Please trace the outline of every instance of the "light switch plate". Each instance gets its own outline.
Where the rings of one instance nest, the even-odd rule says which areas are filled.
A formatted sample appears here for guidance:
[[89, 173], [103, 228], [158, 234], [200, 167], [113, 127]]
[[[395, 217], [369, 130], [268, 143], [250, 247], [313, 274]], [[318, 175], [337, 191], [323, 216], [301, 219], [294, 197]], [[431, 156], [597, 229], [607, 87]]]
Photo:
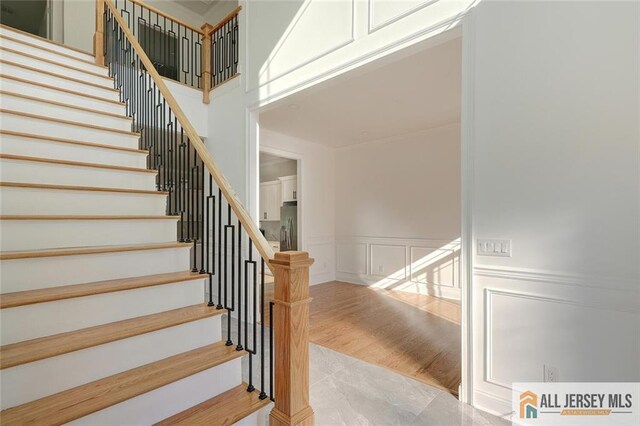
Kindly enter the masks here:
[[511, 240], [495, 239], [477, 239], [477, 247], [476, 254], [479, 256], [490, 256], [507, 257], [511, 257], [512, 253], [511, 246]]

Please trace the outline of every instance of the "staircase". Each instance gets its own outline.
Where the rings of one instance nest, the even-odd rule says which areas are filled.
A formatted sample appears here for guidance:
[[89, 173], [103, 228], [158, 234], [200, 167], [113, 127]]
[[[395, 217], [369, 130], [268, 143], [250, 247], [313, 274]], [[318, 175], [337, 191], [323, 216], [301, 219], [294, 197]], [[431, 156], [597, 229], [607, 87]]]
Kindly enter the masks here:
[[241, 373], [241, 361], [248, 353], [224, 342], [221, 317], [227, 311], [205, 304], [205, 284], [210, 275], [192, 271], [191, 260], [194, 244], [177, 241], [178, 215], [167, 215], [167, 193], [156, 189], [157, 170], [147, 169], [149, 151], [139, 149], [140, 134], [131, 131], [133, 123], [106, 67], [95, 64], [95, 57], [4, 26], [0, 28], [0, 257], [1, 279], [0, 311], [1, 333], [0, 362], [2, 425], [27, 424], [205, 424], [210, 425], [263, 424], [269, 399], [259, 399], [259, 391], [248, 392]]

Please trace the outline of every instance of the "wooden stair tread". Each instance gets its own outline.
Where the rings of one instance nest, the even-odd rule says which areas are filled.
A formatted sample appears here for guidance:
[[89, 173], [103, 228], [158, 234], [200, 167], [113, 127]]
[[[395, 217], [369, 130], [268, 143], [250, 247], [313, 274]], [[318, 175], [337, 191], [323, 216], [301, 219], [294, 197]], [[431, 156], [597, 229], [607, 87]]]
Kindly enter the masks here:
[[32, 258], [51, 257], [108, 253], [124, 252], [131, 251], [150, 250], [172, 248], [192, 247], [192, 243], [172, 242], [165, 243], [141, 244], [128, 245], [110, 246], [81, 247], [54, 249], [48, 249], [25, 251], [8, 251], [0, 252], [0, 260], [12, 260]]
[[38, 289], [0, 294], [0, 309], [4, 309], [32, 304], [93, 295], [153, 286], [186, 281], [208, 277], [208, 275], [190, 271], [176, 272], [108, 280]]
[[9, 154], [0, 154], [0, 159], [5, 159], [23, 161], [38, 162], [56, 164], [73, 166], [99, 168], [133, 172], [157, 174], [158, 170], [152, 170], [144, 168], [129, 167], [95, 163], [90, 163], [74, 161], [28, 156]]
[[94, 148], [98, 148], [121, 151], [125, 151], [137, 154], [148, 155], [148, 150], [144, 150], [133, 148], [129, 148], [111, 145], [73, 140], [48, 136], [5, 130], [0, 130], [0, 134], [40, 140], [86, 146]]
[[7, 96], [16, 97], [29, 100], [36, 102], [45, 103], [57, 106], [64, 108], [73, 109], [90, 113], [95, 114], [102, 115], [125, 120], [132, 121], [132, 118], [124, 114], [119, 114], [106, 112], [97, 110], [90, 108], [74, 105], [52, 100], [39, 97], [22, 94], [4, 90], [0, 90], [0, 95]]
[[216, 343], [183, 353], [83, 385], [6, 410], [1, 412], [3, 425], [12, 425], [32, 423], [42, 425], [57, 425], [66, 423], [140, 395], [242, 356], [247, 352], [235, 350], [235, 346], [225, 346], [223, 341]]
[[38, 73], [43, 74], [49, 75], [53, 77], [58, 78], [80, 84], [93, 87], [107, 91], [112, 92], [119, 92], [118, 90], [113, 88], [98, 84], [75, 78], [70, 77], [45, 70], [21, 64], [16, 62], [6, 60], [0, 58], [0, 64], [5, 64]]
[[0, 187], [27, 188], [53, 190], [89, 191], [103, 192], [126, 193], [146, 195], [153, 195], [166, 196], [170, 193], [166, 191], [146, 190], [141, 190], [122, 188], [95, 187], [85, 186], [62, 185], [46, 184], [24, 183], [18, 182], [0, 182]]
[[37, 82], [11, 75], [0, 73], [0, 79], [9, 79], [23, 83], [41, 87], [48, 89], [71, 94], [73, 95], [85, 97], [100, 102], [104, 102], [113, 104], [118, 105], [125, 106], [124, 102], [104, 98], [94, 95], [76, 91], [47, 84], [39, 82]]
[[269, 398], [259, 400], [259, 391], [247, 392], [247, 384], [243, 383], [215, 397], [203, 402], [156, 424], [160, 426], [177, 425], [193, 425], [224, 426], [231, 425], [239, 421], [258, 410], [266, 406], [271, 402]]
[[[87, 64], [93, 65], [99, 68], [109, 69], [104, 65], [97, 64], [97, 63], [82, 59], [75, 56], [71, 55], [52, 49], [47, 48], [39, 45], [22, 40], [6, 35], [0, 34], [0, 40], [5, 39], [27, 46], [31, 48], [40, 50], [67, 58], [73, 60]], [[85, 51], [80, 53], [86, 53]], [[71, 48], [66, 46], [64, 47]], [[76, 49], [70, 48], [74, 50]]]
[[177, 215], [0, 215], [0, 220], [9, 220], [13, 221], [18, 220], [43, 221], [68, 220], [80, 220], [78, 221], [87, 220], [177, 220], [181, 217]]
[[193, 321], [221, 314], [226, 311], [216, 309], [205, 304], [200, 304], [172, 310], [110, 323], [11, 344], [0, 347], [0, 370], [36, 361], [115, 341], [155, 331]]
[[81, 127], [89, 128], [101, 131], [116, 133], [133, 136], [139, 137], [140, 133], [123, 130], [115, 129], [110, 127], [98, 126], [91, 124], [81, 122], [66, 120], [24, 112], [11, 110], [0, 108], [0, 113], [15, 115], [21, 116], [38, 120], [54, 122], [67, 125]]
[[207, 274], [196, 273], [189, 271], [176, 272], [110, 280], [70, 285], [0, 294], [0, 309], [10, 308], [14, 307], [59, 300], [127, 290], [152, 286], [193, 280], [195, 279], [208, 278]]
[[2, 46], [0, 46], [0, 50], [12, 53], [32, 59], [44, 62], [53, 65], [58, 66], [69, 69], [75, 71], [84, 73], [92, 76], [109, 80], [113, 79], [107, 75], [106, 75], [76, 67], [66, 64], [54, 61], [43, 57], [39, 57], [31, 54]]

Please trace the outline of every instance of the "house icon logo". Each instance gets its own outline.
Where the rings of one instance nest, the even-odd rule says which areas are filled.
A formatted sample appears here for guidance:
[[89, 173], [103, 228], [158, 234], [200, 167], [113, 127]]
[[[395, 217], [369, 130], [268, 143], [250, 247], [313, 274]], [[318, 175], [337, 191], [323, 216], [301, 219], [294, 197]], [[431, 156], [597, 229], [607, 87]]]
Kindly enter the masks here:
[[531, 391], [524, 391], [520, 396], [520, 418], [526, 419], [537, 418], [538, 397], [537, 394]]

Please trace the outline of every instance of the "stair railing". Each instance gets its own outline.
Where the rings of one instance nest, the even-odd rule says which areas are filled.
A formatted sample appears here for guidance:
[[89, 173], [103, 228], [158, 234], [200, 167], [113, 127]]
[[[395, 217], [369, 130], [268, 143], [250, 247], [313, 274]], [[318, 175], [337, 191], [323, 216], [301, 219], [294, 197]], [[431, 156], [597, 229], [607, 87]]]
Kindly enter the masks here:
[[[238, 75], [239, 51], [239, 37], [238, 14], [243, 7], [239, 6], [227, 15], [216, 26], [206, 23], [199, 29], [140, 0], [113, 0], [115, 7], [126, 22], [128, 27], [154, 65], [161, 76], [203, 91], [203, 103], [209, 103], [210, 91], [218, 85], [231, 79]], [[95, 48], [98, 63], [103, 64], [103, 58], [98, 54], [100, 49]], [[102, 46], [101, 40], [94, 40], [94, 46]]]
[[[248, 352], [249, 370], [247, 391], [252, 392], [259, 386], [261, 399], [271, 398], [275, 404], [270, 416], [271, 425], [313, 424], [313, 412], [309, 404], [309, 360], [308, 343], [309, 311], [309, 268], [313, 261], [306, 252], [287, 252], [275, 254], [214, 161], [195, 129], [189, 121], [112, 0], [97, 0], [97, 10], [95, 42], [103, 49], [96, 56], [96, 62], [104, 61], [132, 121], [132, 130], [140, 133], [140, 149], [149, 151], [147, 167], [157, 171], [156, 188], [168, 193], [167, 214], [180, 216], [177, 239], [191, 245], [192, 271], [208, 275], [208, 305], [215, 309], [226, 309], [227, 330], [226, 345], [236, 345], [236, 350]], [[273, 301], [269, 301], [269, 342], [265, 341], [265, 321], [258, 322], [261, 309], [265, 307], [265, 271], [268, 266], [273, 271], [275, 281]], [[254, 371], [254, 362], [259, 363]]]

